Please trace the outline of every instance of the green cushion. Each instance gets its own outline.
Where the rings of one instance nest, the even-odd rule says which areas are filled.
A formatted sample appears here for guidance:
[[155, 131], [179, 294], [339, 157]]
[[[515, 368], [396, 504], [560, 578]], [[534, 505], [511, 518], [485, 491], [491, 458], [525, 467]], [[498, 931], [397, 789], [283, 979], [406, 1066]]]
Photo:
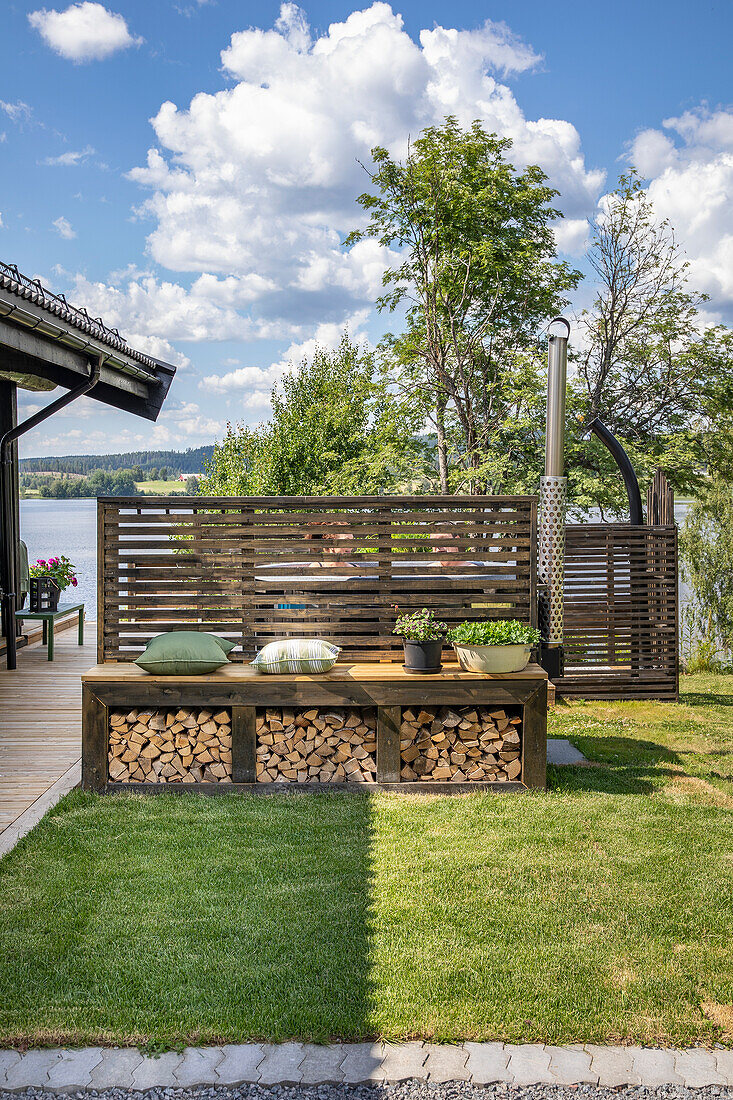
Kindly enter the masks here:
[[158, 675], [198, 675], [212, 672], [229, 662], [221, 644], [222, 640], [206, 633], [194, 631], [172, 631], [153, 638], [142, 655], [136, 659], [135, 663], [146, 671]]
[[292, 638], [275, 641], [265, 645], [250, 664], [259, 671], [267, 674], [298, 673], [324, 673], [332, 668], [341, 652], [340, 648], [324, 640], [315, 638], [307, 639]]
[[221, 648], [225, 655], [227, 655], [235, 648], [237, 643], [231, 641], [209, 633], [207, 636], [213, 639]]

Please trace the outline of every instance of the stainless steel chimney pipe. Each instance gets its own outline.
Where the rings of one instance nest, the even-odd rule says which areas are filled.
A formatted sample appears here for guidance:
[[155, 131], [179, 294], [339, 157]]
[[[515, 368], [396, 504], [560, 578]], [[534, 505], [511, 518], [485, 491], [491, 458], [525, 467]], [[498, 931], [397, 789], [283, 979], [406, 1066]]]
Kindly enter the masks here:
[[563, 317], [553, 318], [548, 328], [561, 324], [565, 326], [565, 334], [552, 333], [549, 338], [548, 361], [548, 385], [545, 458], [545, 473], [540, 480], [540, 496], [538, 574], [543, 587], [540, 596], [540, 627], [543, 639], [543, 664], [551, 677], [562, 675], [563, 665], [563, 610], [566, 480], [564, 473], [564, 453], [567, 357], [567, 347], [571, 324]]

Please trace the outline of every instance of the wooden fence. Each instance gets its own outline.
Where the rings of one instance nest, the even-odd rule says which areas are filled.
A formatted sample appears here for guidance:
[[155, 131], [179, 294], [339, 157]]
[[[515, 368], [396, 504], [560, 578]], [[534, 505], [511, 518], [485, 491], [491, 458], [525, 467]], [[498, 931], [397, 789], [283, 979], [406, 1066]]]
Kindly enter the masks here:
[[98, 504], [98, 661], [133, 661], [153, 635], [179, 628], [218, 632], [238, 644], [233, 659], [248, 660], [266, 641], [291, 634], [315, 634], [334, 640], [350, 659], [400, 659], [402, 642], [391, 633], [397, 614], [429, 606], [450, 624], [473, 618], [515, 618], [537, 625], [536, 552], [536, 502], [534, 497], [388, 497], [356, 498], [202, 498], [100, 498]]
[[678, 698], [678, 632], [677, 531], [675, 526], [595, 525], [571, 525], [566, 528], [565, 580], [565, 674], [556, 684], [561, 695], [594, 698]]

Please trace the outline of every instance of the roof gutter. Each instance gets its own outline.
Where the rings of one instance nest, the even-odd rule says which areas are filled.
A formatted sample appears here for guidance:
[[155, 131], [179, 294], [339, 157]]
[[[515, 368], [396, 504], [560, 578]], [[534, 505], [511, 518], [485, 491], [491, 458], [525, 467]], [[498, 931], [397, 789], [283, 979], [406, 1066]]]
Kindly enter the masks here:
[[11, 470], [12, 458], [12, 444], [21, 436], [94, 388], [98, 382], [103, 363], [107, 356], [100, 353], [91, 366], [89, 377], [31, 417], [10, 429], [0, 439], [0, 515], [2, 519], [3, 541], [2, 546], [3, 558], [3, 575], [7, 586], [2, 593], [2, 612], [3, 630], [6, 640], [7, 670], [14, 670], [17, 664], [16, 641], [16, 603], [15, 580], [16, 549], [12, 536], [14, 525]]

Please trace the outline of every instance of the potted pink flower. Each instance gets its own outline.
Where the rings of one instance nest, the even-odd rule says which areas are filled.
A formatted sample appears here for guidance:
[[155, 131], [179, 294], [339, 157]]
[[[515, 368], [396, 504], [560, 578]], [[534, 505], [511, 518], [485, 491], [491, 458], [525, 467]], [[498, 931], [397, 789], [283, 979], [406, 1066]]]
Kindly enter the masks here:
[[[36, 589], [35, 600], [38, 604], [41, 592], [44, 594], [42, 600], [44, 607], [38, 606], [34, 610], [41, 610], [45, 608], [52, 610], [57, 608], [61, 591], [70, 586], [76, 587], [78, 583], [73, 564], [66, 556], [62, 555], [47, 559], [39, 559], [30, 567], [29, 572], [31, 580], [31, 606], [33, 610], [34, 596], [33, 588]], [[38, 582], [33, 586], [33, 580]]]

